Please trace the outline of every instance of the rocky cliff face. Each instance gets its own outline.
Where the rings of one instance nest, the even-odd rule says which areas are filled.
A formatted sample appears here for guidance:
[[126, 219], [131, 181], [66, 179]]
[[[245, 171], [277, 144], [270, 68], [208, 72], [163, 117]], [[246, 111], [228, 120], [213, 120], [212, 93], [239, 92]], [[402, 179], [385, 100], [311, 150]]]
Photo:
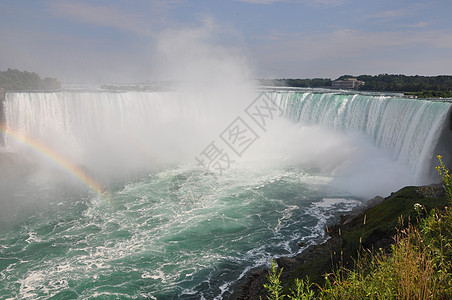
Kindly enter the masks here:
[[[4, 89], [0, 87], [0, 125], [3, 125], [5, 121], [5, 103], [6, 93]], [[4, 146], [4, 139], [3, 132], [0, 128], [0, 146]]]

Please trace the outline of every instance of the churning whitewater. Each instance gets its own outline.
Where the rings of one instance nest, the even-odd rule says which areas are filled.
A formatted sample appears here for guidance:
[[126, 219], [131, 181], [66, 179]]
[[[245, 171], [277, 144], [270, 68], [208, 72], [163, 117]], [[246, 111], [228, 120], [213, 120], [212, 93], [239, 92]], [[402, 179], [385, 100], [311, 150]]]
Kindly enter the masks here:
[[[405, 185], [430, 183], [432, 162], [442, 132], [447, 123], [451, 104], [446, 102], [407, 99], [392, 95], [360, 94], [325, 91], [275, 91], [249, 93], [249, 98], [239, 100], [209, 93], [149, 92], [64, 91], [51, 93], [8, 93], [5, 105], [6, 123], [3, 127], [2, 169], [7, 171], [1, 183], [0, 258], [0, 299], [47, 299], [51, 297], [69, 299], [93, 299], [98, 297], [126, 299], [220, 299], [228, 295], [236, 282], [250, 269], [269, 264], [272, 258], [296, 254], [310, 245], [325, 240], [324, 228], [341, 214], [377, 195], [384, 196]], [[219, 151], [217, 157], [228, 158], [226, 167], [219, 170], [200, 162], [199, 158], [212, 159], [213, 148]], [[250, 106], [263, 98], [269, 106], [260, 106], [259, 115], [265, 126], [254, 121]], [[231, 141], [231, 127], [239, 133], [246, 128], [253, 135]]]

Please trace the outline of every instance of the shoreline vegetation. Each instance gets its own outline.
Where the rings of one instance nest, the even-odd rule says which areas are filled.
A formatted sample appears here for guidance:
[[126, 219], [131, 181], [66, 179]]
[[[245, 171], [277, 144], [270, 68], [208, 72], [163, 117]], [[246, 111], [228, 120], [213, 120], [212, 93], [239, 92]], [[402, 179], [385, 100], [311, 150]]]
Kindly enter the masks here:
[[333, 81], [341, 80], [345, 80], [349, 78], [355, 78], [359, 81], [366, 83], [357, 87], [356, 90], [365, 91], [388, 92], [397, 92], [404, 93], [405, 96], [413, 98], [452, 98], [452, 76], [445, 75], [435, 76], [427, 76], [413, 75], [415, 76], [399, 75], [381, 74], [376, 76], [368, 75], [362, 75], [356, 76], [348, 75], [344, 75], [334, 80], [327, 78], [299, 79], [258, 79], [259, 84], [266, 86], [280, 86], [306, 88], [332, 88]]
[[61, 83], [55, 78], [41, 78], [37, 73], [33, 72], [24, 71], [20, 71], [16, 69], [8, 69], [5, 71], [0, 71], [0, 88], [2, 88], [6, 91], [22, 91], [26, 90], [31, 91], [41, 91], [56, 90], [61, 89]]
[[450, 207], [452, 203], [452, 180], [439, 155], [440, 165], [436, 168], [444, 183], [425, 186], [411, 186], [405, 187], [385, 198], [376, 197], [364, 207], [341, 216], [338, 223], [326, 229], [329, 239], [322, 244], [313, 245], [294, 257], [281, 257], [272, 262], [272, 270], [262, 269], [252, 270], [236, 287], [230, 299], [355, 299], [450, 299], [452, 295], [452, 213]]
[[[452, 98], [452, 75], [426, 76], [415, 75], [411, 76], [403, 75], [380, 74], [378, 75], [360, 75], [356, 76], [348, 75], [343, 75], [334, 80], [330, 78], [314, 78], [296, 79], [292, 78], [272, 79], [256, 79], [257, 83], [263, 86], [306, 88], [333, 88], [333, 82], [352, 78], [365, 83], [356, 87], [355, 90], [365, 91], [386, 92], [394, 92], [403, 93], [406, 97], [415, 98]], [[0, 71], [0, 87], [7, 91], [44, 91], [59, 90], [62, 86], [60, 81], [55, 78], [41, 78], [36, 72], [22, 71], [8, 68], [6, 71]], [[150, 83], [143, 85], [102, 85], [102, 88], [108, 90], [161, 90], [169, 87], [171, 83], [166, 81], [157, 83]]]

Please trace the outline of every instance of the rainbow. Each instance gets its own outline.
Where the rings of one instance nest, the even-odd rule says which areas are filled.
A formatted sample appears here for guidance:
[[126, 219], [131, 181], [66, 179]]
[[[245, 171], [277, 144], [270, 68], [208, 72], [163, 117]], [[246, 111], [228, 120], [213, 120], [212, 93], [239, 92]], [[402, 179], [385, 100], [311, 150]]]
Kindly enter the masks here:
[[106, 193], [98, 182], [97, 182], [92, 178], [81, 168], [75, 165], [69, 160], [52, 149], [46, 145], [35, 139], [27, 135], [6, 127], [4, 124], [0, 123], [0, 132], [2, 132], [7, 136], [11, 137], [18, 141], [22, 142], [54, 162], [91, 189], [93, 191], [102, 197], [107, 197]]

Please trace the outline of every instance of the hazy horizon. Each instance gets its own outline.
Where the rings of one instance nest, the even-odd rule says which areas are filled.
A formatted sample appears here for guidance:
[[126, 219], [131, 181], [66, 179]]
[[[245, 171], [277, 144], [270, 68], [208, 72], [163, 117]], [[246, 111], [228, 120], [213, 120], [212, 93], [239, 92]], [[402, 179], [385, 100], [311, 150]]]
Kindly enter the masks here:
[[[9, 68], [36, 72], [43, 77], [55, 77], [65, 83], [145, 82], [172, 79], [171, 75], [188, 68], [196, 68], [199, 73], [205, 72], [211, 75], [218, 68], [226, 68], [228, 63], [240, 66], [243, 73], [250, 78], [336, 78], [344, 74], [357, 75], [397, 74], [433, 76], [450, 74], [452, 42], [452, 22], [448, 16], [452, 3], [446, 0], [419, 1], [396, 1], [318, 0], [274, 0], [196, 1], [175, 0], [171, 1], [93, 1], [55, 0], [19, 1], [5, 0], [0, 5], [0, 71]], [[217, 60], [225, 61], [225, 65], [219, 66]]]

